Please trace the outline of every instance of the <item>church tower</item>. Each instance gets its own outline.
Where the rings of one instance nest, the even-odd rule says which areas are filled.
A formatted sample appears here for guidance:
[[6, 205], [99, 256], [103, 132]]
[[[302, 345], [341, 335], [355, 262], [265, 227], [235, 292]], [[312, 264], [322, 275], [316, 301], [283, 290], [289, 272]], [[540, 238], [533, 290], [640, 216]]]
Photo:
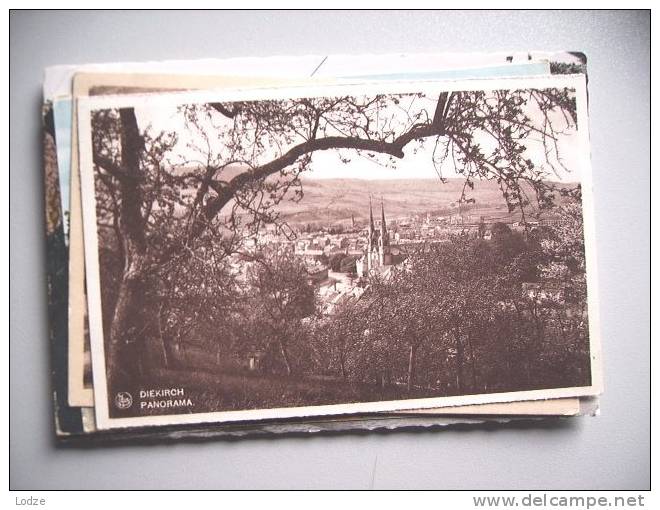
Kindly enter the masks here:
[[367, 250], [364, 256], [356, 262], [358, 275], [367, 276], [373, 271], [383, 266], [392, 264], [392, 257], [390, 249], [390, 241], [385, 218], [383, 201], [381, 197], [381, 218], [379, 228], [377, 231], [374, 220], [372, 198], [370, 194], [369, 199], [369, 222], [368, 229]]
[[384, 210], [384, 204], [381, 196], [381, 217], [380, 234], [378, 242], [379, 261], [380, 265], [390, 264], [389, 249], [389, 236], [387, 231]]
[[372, 202], [371, 194], [369, 197], [370, 216], [369, 221], [368, 243], [368, 247], [366, 260], [367, 264], [367, 274], [371, 271], [374, 266], [374, 256], [378, 248], [377, 244], [375, 227], [373, 215]]

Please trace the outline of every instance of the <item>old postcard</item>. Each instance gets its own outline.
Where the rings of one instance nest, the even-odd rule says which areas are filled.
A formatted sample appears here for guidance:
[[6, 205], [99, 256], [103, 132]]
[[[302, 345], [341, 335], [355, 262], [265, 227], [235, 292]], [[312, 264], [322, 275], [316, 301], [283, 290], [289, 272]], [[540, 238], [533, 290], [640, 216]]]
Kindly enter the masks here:
[[585, 82], [583, 75], [431, 84], [409, 83], [263, 91], [168, 94], [80, 99], [79, 130], [96, 415], [99, 428], [170, 423], [189, 423], [396, 410], [599, 394], [601, 385], [598, 340]]
[[[63, 225], [67, 215], [68, 204], [61, 196], [60, 189], [68, 185], [66, 180], [62, 178], [65, 173], [57, 168], [61, 162], [66, 164], [68, 148], [59, 146], [57, 142], [66, 144], [70, 130], [58, 129], [56, 105], [46, 104], [44, 108], [44, 157], [45, 185], [47, 220], [49, 321], [53, 355], [53, 392], [56, 431], [58, 439], [76, 442], [80, 440], [88, 441], [137, 440], [144, 437], [166, 439], [176, 437], [177, 433], [165, 432], [155, 434], [149, 429], [130, 429], [128, 433], [106, 435], [96, 429], [93, 407], [71, 407], [67, 401], [67, 366], [63, 361], [67, 354], [66, 330], [67, 284], [66, 277], [67, 255]], [[521, 408], [514, 403], [443, 408], [416, 412], [374, 413], [367, 415], [343, 415], [339, 417], [306, 418], [296, 423], [289, 421], [233, 424], [208, 426], [200, 425], [195, 431], [187, 427], [185, 437], [204, 437], [243, 436], [247, 434], [333, 431], [357, 429], [363, 430], [386, 429], [402, 427], [426, 427], [443, 426], [461, 423], [477, 423], [486, 417], [507, 415], [494, 420], [500, 422], [515, 419], [510, 414], [517, 414], [536, 417], [545, 412], [553, 416], [563, 416], [589, 413], [581, 405], [576, 408], [577, 399], [555, 399], [542, 402], [523, 402]], [[86, 382], [87, 374], [81, 378]], [[570, 401], [576, 401], [572, 406]]]
[[[82, 240], [82, 224], [80, 212], [80, 196], [77, 161], [74, 157], [75, 174], [71, 180], [75, 214], [71, 221], [74, 252], [71, 256], [70, 279], [72, 299], [69, 315], [69, 401], [74, 406], [93, 406], [87, 311], [84, 281], [84, 270]], [[114, 73], [77, 73], [74, 78], [74, 97], [107, 94], [124, 94], [137, 92], [215, 88], [236, 86], [249, 87], [279, 86], [301, 84], [300, 80], [296, 81], [270, 78], [223, 76], [164, 75], [155, 73], [138, 73], [126, 74]], [[496, 62], [505, 61], [504, 55], [489, 55], [488, 60], [479, 67], [473, 67], [438, 70], [437, 65], [427, 67], [435, 71], [421, 72], [417, 63], [415, 72], [409, 71], [395, 76], [388, 74], [363, 75], [360, 79], [387, 80], [416, 76], [420, 79], [459, 79], [502, 76], [512, 77], [550, 74], [550, 62], [567, 62], [577, 66], [581, 61], [581, 57], [565, 53], [541, 56], [515, 65], [508, 61], [504, 67]], [[565, 398], [552, 401], [531, 401], [526, 410], [538, 409], [539, 414], [548, 414], [548, 410], [562, 414], [568, 414], [579, 408], [577, 398]], [[497, 413], [512, 414], [513, 407], [507, 403], [501, 403]], [[489, 414], [477, 404], [473, 408], [474, 412]], [[73, 136], [74, 152], [78, 150], [75, 136]], [[342, 74], [338, 69], [334, 74]], [[328, 63], [326, 58], [320, 62]]]

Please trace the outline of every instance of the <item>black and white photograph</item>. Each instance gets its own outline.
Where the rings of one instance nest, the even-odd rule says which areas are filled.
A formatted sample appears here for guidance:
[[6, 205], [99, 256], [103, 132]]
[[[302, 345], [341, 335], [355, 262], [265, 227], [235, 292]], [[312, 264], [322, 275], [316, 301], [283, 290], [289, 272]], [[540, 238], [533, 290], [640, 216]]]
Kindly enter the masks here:
[[580, 73], [540, 78], [347, 85], [266, 90], [110, 96], [79, 99], [79, 131], [85, 249], [97, 425], [101, 428], [157, 423], [188, 423], [395, 410], [592, 395], [600, 393], [599, 339], [595, 323], [593, 234], [585, 77]]

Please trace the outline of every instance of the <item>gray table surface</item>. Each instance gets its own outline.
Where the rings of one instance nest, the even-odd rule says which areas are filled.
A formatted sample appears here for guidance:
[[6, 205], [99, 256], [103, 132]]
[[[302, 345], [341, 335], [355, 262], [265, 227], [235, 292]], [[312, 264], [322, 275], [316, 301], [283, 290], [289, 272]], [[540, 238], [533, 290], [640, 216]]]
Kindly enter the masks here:
[[[10, 487], [15, 489], [110, 488], [430, 488], [646, 489], [650, 483], [650, 15], [644, 12], [422, 12], [21, 12], [10, 14], [10, 236], [10, 399]], [[45, 297], [39, 115], [43, 69], [52, 64], [305, 54], [465, 51], [523, 51], [530, 50], [582, 50], [588, 57], [599, 279], [606, 392], [603, 397], [601, 417], [576, 419], [563, 426], [498, 426], [439, 431], [297, 437], [87, 449], [55, 448], [52, 435]]]

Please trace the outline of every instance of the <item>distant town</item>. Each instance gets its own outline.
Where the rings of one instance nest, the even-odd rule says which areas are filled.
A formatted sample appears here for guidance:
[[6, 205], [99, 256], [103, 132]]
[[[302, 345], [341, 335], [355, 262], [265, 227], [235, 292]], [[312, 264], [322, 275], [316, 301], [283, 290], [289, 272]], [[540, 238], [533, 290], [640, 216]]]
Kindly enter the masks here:
[[245, 254], [255, 254], [264, 249], [286, 250], [293, 253], [304, 262], [308, 275], [308, 284], [316, 286], [323, 313], [331, 314], [338, 306], [359, 298], [368, 285], [369, 277], [378, 274], [387, 279], [392, 267], [404, 262], [410, 253], [426, 245], [446, 242], [450, 236], [462, 233], [489, 241], [493, 235], [493, 225], [505, 225], [513, 231], [522, 232], [540, 227], [557, 225], [562, 221], [560, 215], [548, 214], [523, 221], [510, 214], [506, 215], [488, 216], [470, 211], [464, 212], [454, 203], [449, 205], [457, 211], [450, 214], [438, 215], [431, 212], [389, 218], [383, 200], [379, 201], [377, 207], [370, 198], [368, 220], [356, 220], [353, 213], [349, 222], [334, 222], [327, 226], [316, 224], [301, 224], [293, 231], [295, 235], [280, 233], [276, 224], [267, 224], [254, 236], [245, 241], [245, 251], [232, 256], [231, 265], [236, 275], [243, 281], [251, 262]]

